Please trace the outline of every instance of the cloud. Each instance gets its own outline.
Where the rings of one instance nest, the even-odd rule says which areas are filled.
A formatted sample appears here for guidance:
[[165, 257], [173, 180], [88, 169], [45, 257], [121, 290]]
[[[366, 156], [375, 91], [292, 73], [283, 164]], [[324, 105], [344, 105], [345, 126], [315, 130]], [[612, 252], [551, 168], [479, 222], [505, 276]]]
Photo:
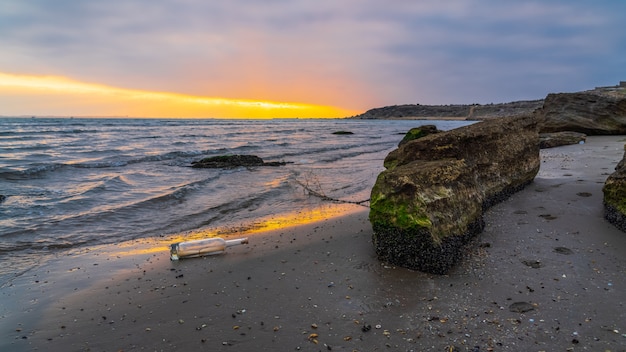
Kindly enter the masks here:
[[619, 30], [626, 19], [626, 5], [620, 2], [552, 1], [505, 2], [490, 0], [454, 0], [439, 2], [351, 0], [339, 1], [272, 0], [268, 1], [237, 0], [224, 2], [192, 0], [157, 0], [149, 2], [134, 0], [82, 1], [5, 0], [0, 11], [0, 71], [27, 74], [53, 74], [120, 87], [232, 98], [302, 102], [362, 109], [383, 105], [417, 102], [426, 103], [493, 102], [542, 97], [550, 91], [587, 89], [595, 85], [615, 83], [626, 76], [626, 34]]

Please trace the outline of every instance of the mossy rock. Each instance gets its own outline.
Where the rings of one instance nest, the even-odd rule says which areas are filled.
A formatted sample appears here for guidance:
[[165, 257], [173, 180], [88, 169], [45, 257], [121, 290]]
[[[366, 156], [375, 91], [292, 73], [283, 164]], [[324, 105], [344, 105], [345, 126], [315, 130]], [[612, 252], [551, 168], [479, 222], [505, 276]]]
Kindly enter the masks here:
[[431, 134], [409, 141], [390, 153], [384, 160], [385, 170], [379, 175], [371, 193], [369, 219], [374, 230], [373, 241], [379, 259], [404, 267], [439, 274], [446, 273], [462, 256], [462, 247], [483, 228], [483, 213], [486, 208], [506, 198], [532, 181], [540, 167], [537, 121], [533, 116], [518, 116], [482, 122], [450, 131]]
[[623, 158], [616, 167], [616, 171], [607, 178], [603, 187], [603, 191], [604, 197], [603, 201], [605, 210], [605, 218], [611, 223], [622, 231], [626, 231], [626, 153]]
[[435, 125], [423, 125], [418, 127], [410, 129], [405, 135], [403, 139], [399, 142], [398, 146], [401, 146], [406, 143], [413, 140], [421, 138], [428, 135], [440, 132]]
[[372, 190], [370, 204], [370, 223], [385, 227], [394, 227], [413, 232], [422, 230], [429, 231], [433, 243], [440, 243], [442, 239], [451, 233], [464, 233], [467, 229], [467, 225], [482, 214], [482, 196], [471, 184], [472, 178], [464, 174], [467, 166], [463, 160], [446, 159], [405, 165], [386, 171], [380, 174]]

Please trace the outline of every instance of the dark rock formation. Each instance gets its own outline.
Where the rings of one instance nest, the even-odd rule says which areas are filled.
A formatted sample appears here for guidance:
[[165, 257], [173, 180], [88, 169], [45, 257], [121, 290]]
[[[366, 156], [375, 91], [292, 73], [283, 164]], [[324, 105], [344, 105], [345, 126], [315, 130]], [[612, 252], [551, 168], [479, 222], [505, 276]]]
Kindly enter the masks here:
[[360, 115], [355, 116], [352, 118], [365, 119], [401, 119], [408, 118], [431, 117], [452, 117], [463, 118], [468, 115], [470, 107], [469, 105], [432, 105], [406, 104], [371, 109]]
[[355, 133], [348, 131], [336, 131], [331, 134], [338, 135], [351, 135]]
[[562, 132], [546, 133], [539, 133], [540, 147], [542, 149], [551, 148], [566, 145], [578, 144], [586, 141], [586, 135], [583, 133], [567, 131]]
[[539, 147], [536, 118], [531, 115], [490, 120], [448, 131], [429, 135], [409, 142], [389, 154], [385, 160], [386, 170], [380, 174], [372, 190], [369, 218], [374, 230], [373, 241], [377, 256], [383, 261], [409, 268], [437, 274], [444, 274], [460, 259], [462, 246], [484, 227], [483, 214], [484, 209], [506, 198], [532, 181], [539, 170]]
[[626, 89], [620, 88], [599, 88], [594, 90], [574, 93], [567, 93], [549, 94], [545, 99], [542, 109], [537, 110], [537, 115], [542, 120], [540, 132], [549, 132], [572, 131], [593, 135], [626, 134]]
[[534, 100], [530, 101], [519, 101], [507, 103], [491, 104], [482, 105], [478, 104], [433, 105], [408, 104], [402, 105], [389, 106], [371, 109], [362, 114], [351, 117], [359, 119], [410, 119], [433, 118], [450, 118], [476, 120], [480, 120], [498, 117], [516, 116], [529, 114], [543, 105], [543, 100]]
[[417, 139], [423, 137], [427, 135], [442, 132], [434, 125], [423, 125], [418, 127], [413, 128], [406, 133], [403, 139], [399, 142], [398, 146], [401, 146], [412, 140]]
[[518, 101], [507, 103], [480, 105], [474, 105], [469, 114], [468, 120], [480, 120], [503, 117], [528, 115], [532, 113], [543, 106], [543, 99], [538, 100]]
[[264, 162], [260, 157], [253, 155], [224, 155], [209, 157], [196, 161], [192, 162], [192, 167], [197, 168], [234, 168], [243, 166], [243, 167], [266, 166], [281, 166], [286, 164], [286, 162]]
[[605, 182], [603, 189], [604, 197], [605, 218], [611, 223], [621, 230], [626, 232], [626, 153], [623, 158], [617, 165], [614, 173], [609, 176]]

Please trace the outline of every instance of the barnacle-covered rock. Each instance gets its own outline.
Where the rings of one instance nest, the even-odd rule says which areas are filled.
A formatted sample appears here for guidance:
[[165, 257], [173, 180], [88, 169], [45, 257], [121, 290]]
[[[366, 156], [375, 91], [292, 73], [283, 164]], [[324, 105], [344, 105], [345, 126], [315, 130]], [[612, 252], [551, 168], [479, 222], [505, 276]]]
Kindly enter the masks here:
[[605, 218], [611, 223], [621, 230], [626, 232], [626, 151], [623, 158], [616, 167], [615, 172], [610, 175], [605, 182], [603, 189], [604, 198], [603, 200], [605, 211]]
[[390, 153], [384, 161], [386, 170], [380, 174], [372, 190], [369, 218], [374, 230], [373, 241], [378, 259], [400, 266], [432, 273], [444, 274], [457, 262], [461, 255], [460, 250], [467, 241], [484, 228], [483, 215], [484, 209], [506, 198], [532, 181], [540, 167], [537, 121], [534, 116], [527, 115], [489, 120], [449, 131], [432, 134], [408, 142]]

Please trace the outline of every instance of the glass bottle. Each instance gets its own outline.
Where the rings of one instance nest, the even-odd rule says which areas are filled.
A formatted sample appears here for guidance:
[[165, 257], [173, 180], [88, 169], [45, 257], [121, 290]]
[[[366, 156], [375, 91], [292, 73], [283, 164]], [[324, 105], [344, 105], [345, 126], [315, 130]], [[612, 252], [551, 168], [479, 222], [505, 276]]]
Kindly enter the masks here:
[[225, 240], [222, 238], [209, 238], [205, 239], [195, 240], [175, 243], [170, 245], [170, 260], [178, 260], [182, 258], [190, 258], [223, 253], [227, 247], [243, 244], [248, 244], [248, 238], [242, 238], [230, 240]]

